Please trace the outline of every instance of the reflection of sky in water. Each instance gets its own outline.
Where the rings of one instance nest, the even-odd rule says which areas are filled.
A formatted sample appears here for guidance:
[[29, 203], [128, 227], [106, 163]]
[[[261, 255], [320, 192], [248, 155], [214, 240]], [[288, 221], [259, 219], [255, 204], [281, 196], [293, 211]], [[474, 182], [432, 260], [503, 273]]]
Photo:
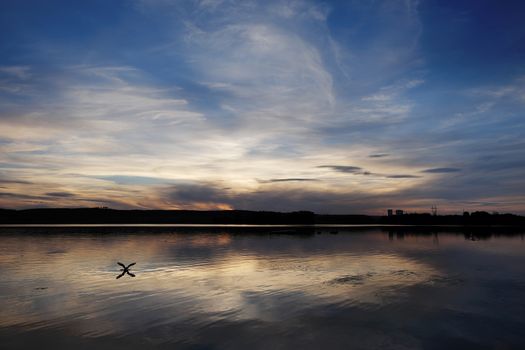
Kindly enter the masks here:
[[[17, 345], [14, 334], [26, 334], [40, 341], [44, 333], [61, 337], [97, 341], [93, 346], [109, 346], [109, 340], [138, 334], [147, 346], [173, 344], [196, 346], [211, 343], [219, 347], [243, 348], [256, 338], [269, 346], [268, 336], [283, 347], [310, 346], [335, 340], [356, 342], [359, 348], [375, 348], [384, 344], [408, 348], [429, 348], [424, 342], [434, 336], [430, 328], [424, 329], [421, 322], [437, 323], [447, 335], [453, 329], [450, 347], [473, 344], [480, 340], [468, 333], [474, 319], [498, 323], [505, 332], [492, 339], [503, 339], [503, 344], [525, 344], [512, 327], [525, 325], [516, 311], [524, 311], [525, 304], [521, 299], [525, 286], [523, 272], [525, 253], [522, 237], [500, 237], [485, 241], [468, 241], [461, 235], [417, 236], [389, 237], [387, 233], [376, 231], [298, 236], [207, 233], [200, 234], [166, 233], [152, 235], [140, 234], [103, 235], [87, 234], [0, 236], [0, 310], [0, 338]], [[119, 271], [116, 261], [138, 264], [131, 269], [138, 277], [115, 279]], [[309, 330], [310, 341], [293, 339], [302, 330]]]

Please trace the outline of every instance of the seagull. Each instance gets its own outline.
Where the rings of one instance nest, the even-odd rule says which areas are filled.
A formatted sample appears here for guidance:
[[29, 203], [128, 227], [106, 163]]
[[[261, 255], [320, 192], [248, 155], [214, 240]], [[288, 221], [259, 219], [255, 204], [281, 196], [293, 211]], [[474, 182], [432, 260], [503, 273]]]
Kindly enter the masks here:
[[117, 262], [117, 264], [121, 266], [123, 268], [119, 270], [123, 272], [118, 276], [115, 278], [118, 279], [125, 275], [126, 274], [130, 275], [131, 277], [135, 277], [135, 274], [131, 273], [129, 270], [130, 267], [136, 264], [136, 262], [134, 262], [126, 266], [122, 263], [121, 262]]

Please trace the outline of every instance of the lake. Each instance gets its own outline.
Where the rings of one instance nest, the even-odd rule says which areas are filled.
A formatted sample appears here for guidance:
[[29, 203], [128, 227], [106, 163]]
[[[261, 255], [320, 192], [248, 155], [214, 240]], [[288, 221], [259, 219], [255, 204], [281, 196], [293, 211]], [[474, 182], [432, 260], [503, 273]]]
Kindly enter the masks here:
[[[253, 349], [525, 349], [525, 236], [500, 230], [496, 233], [447, 232], [410, 228], [338, 228], [162, 227], [111, 227], [0, 228], [0, 342], [2, 349]], [[134, 265], [119, 280], [120, 268], [117, 262]]]

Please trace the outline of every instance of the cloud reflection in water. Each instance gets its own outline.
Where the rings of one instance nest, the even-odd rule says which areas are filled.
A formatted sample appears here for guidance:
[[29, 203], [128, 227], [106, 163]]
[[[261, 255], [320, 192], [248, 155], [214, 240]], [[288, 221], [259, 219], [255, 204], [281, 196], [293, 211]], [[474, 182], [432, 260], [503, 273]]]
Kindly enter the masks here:
[[[386, 233], [375, 231], [334, 235], [266, 235], [204, 232], [191, 234], [177, 233], [108, 235], [86, 234], [1, 236], [0, 273], [0, 306], [2, 313], [0, 320], [0, 338], [10, 340], [3, 332], [14, 330], [35, 334], [41, 332], [80, 339], [91, 339], [107, 345], [107, 341], [125, 336], [137, 336], [151, 346], [157, 341], [165, 344], [194, 345], [203, 343], [213, 329], [224, 335], [214, 333], [212, 343], [241, 348], [264, 334], [278, 337], [277, 329], [293, 335], [301, 328], [317, 327], [311, 335], [315, 341], [310, 345], [329, 337], [350, 337], [332, 324], [337, 320], [343, 325], [357, 329], [368, 323], [366, 332], [394, 341], [386, 326], [392, 321], [405, 323], [409, 314], [414, 320], [423, 316], [418, 311], [436, 308], [432, 300], [442, 298], [449, 303], [451, 288], [461, 298], [470, 276], [460, 269], [452, 272], [449, 264], [439, 260], [439, 254], [448, 254], [460, 248], [468, 255], [475, 249], [475, 254], [501, 254], [501, 249], [510, 245], [494, 244], [494, 250], [487, 245], [467, 246], [462, 236], [442, 236], [438, 246], [434, 236], [406, 237], [401, 241], [391, 241]], [[115, 260], [136, 261], [136, 278], [115, 280]], [[519, 250], [505, 249], [506, 253], [523, 258]], [[234, 328], [239, 337], [233, 341], [228, 334]], [[296, 340], [288, 345], [299, 346], [302, 340]], [[416, 341], [402, 335], [403, 342]]]

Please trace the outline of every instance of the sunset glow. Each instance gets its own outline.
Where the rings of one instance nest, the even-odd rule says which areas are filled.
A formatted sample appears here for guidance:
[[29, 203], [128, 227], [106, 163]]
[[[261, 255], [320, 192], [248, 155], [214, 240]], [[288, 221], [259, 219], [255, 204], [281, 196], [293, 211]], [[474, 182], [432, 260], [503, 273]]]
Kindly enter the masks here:
[[196, 1], [131, 0], [127, 1], [3, 1], [0, 5], [1, 42], [0, 47], [0, 208], [65, 207], [96, 207], [158, 209], [235, 209], [382, 214], [390, 207], [429, 212], [434, 204], [447, 214], [470, 210], [494, 210], [525, 214], [525, 65], [523, 4], [519, 2], [458, 2], [416, 1]]

